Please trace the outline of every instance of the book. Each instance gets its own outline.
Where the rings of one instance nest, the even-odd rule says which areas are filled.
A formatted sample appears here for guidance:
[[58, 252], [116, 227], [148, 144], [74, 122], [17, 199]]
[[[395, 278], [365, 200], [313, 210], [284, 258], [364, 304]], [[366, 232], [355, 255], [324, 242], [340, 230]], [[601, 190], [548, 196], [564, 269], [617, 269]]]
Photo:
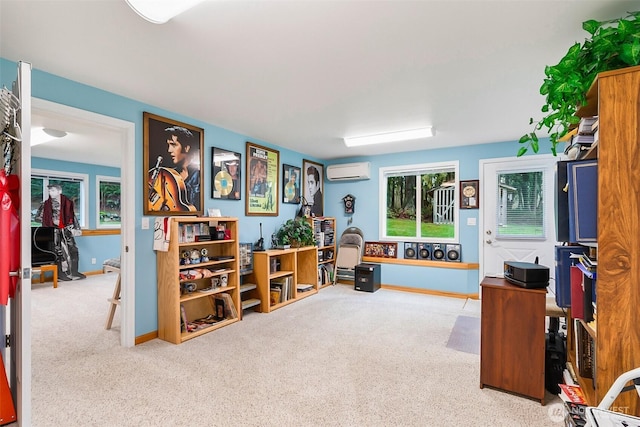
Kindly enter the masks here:
[[579, 385], [559, 384], [560, 390], [559, 397], [565, 402], [569, 402], [579, 404], [587, 404], [586, 398], [580, 386]]
[[184, 306], [184, 305], [181, 304], [180, 306], [181, 316], [181, 329], [184, 333], [185, 332], [188, 330], [188, 325], [186, 313]]

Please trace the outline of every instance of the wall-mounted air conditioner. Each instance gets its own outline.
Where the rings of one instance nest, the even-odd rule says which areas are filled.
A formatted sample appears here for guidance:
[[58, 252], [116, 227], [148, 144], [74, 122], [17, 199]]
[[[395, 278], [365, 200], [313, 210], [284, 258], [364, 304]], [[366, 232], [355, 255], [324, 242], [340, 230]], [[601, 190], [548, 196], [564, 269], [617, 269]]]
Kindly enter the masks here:
[[359, 162], [357, 163], [338, 164], [327, 166], [326, 171], [327, 179], [331, 181], [344, 180], [364, 180], [370, 178], [370, 162]]

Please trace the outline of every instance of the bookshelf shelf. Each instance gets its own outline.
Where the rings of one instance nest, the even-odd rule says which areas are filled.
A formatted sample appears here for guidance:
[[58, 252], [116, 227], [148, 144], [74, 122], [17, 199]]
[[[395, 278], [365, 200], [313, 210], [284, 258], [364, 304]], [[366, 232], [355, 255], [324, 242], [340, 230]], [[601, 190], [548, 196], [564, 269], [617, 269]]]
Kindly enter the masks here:
[[[157, 251], [158, 289], [158, 338], [177, 344], [236, 322], [240, 319], [239, 279], [238, 268], [239, 253], [237, 240], [238, 230], [238, 219], [229, 217], [172, 217], [170, 221], [170, 238], [168, 251]], [[225, 229], [232, 238], [225, 240], [205, 240], [196, 242], [192, 241], [194, 235], [208, 235], [217, 228]], [[195, 289], [189, 289], [185, 284], [190, 284]], [[213, 260], [198, 262], [205, 258]], [[189, 264], [184, 263], [188, 258]]]

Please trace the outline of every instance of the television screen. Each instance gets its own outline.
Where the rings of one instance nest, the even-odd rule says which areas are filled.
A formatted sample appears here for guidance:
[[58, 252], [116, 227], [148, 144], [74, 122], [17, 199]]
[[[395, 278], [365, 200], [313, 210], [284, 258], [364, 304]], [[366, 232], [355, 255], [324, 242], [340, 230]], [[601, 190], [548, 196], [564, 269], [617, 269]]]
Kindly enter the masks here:
[[51, 264], [56, 264], [55, 243], [55, 237], [56, 227], [31, 227], [31, 248], [32, 266], [37, 266]]

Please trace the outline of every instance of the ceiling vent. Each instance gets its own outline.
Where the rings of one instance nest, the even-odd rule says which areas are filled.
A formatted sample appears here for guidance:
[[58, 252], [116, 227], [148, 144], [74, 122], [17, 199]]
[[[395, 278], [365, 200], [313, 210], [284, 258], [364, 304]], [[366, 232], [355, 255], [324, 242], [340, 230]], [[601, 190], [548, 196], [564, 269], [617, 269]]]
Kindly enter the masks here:
[[328, 166], [326, 170], [327, 179], [331, 181], [348, 180], [363, 180], [370, 179], [370, 162], [360, 162], [358, 163], [337, 164]]

